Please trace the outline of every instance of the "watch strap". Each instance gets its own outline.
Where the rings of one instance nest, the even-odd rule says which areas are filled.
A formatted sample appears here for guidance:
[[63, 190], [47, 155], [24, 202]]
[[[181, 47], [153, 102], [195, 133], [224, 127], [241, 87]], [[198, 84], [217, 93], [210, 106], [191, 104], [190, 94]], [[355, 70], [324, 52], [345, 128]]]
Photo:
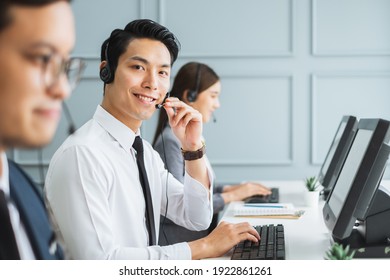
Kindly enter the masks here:
[[184, 160], [190, 161], [195, 160], [202, 158], [205, 153], [206, 153], [205, 144], [203, 141], [202, 144], [203, 144], [201, 148], [195, 151], [186, 151], [182, 149], [181, 150]]

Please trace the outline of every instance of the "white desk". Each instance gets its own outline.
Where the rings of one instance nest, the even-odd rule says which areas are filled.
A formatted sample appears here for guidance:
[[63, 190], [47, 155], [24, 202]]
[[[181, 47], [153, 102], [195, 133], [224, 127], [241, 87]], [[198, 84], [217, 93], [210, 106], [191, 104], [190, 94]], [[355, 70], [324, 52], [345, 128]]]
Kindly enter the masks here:
[[[243, 202], [235, 202], [228, 205], [221, 219], [228, 222], [235, 223], [246, 221], [253, 225], [274, 224], [283, 224], [285, 231], [286, 253], [286, 259], [291, 260], [295, 260], [324, 259], [325, 253], [330, 248], [330, 240], [331, 236], [323, 221], [322, 212], [324, 201], [320, 200], [318, 207], [311, 208], [304, 206], [303, 193], [305, 189], [303, 181], [262, 181], [263, 185], [279, 187], [279, 203], [293, 203], [295, 208], [305, 210], [305, 214], [298, 219], [274, 219], [234, 217], [232, 212], [235, 205]], [[223, 257], [230, 258], [230, 254]]]
[[[228, 205], [221, 219], [228, 222], [235, 223], [246, 221], [253, 225], [276, 224], [284, 224], [286, 248], [286, 260], [323, 260], [326, 252], [331, 245], [331, 235], [323, 221], [322, 209], [325, 203], [321, 198], [318, 207], [309, 208], [304, 205], [303, 192], [306, 191], [303, 180], [301, 181], [262, 181], [261, 183], [270, 187], [279, 187], [279, 203], [292, 203], [295, 208], [305, 210], [305, 214], [298, 219], [273, 219], [238, 217], [233, 217], [233, 208], [236, 204], [244, 202], [235, 202]], [[390, 180], [382, 180], [381, 185], [390, 190]], [[222, 258], [230, 259], [230, 253]]]

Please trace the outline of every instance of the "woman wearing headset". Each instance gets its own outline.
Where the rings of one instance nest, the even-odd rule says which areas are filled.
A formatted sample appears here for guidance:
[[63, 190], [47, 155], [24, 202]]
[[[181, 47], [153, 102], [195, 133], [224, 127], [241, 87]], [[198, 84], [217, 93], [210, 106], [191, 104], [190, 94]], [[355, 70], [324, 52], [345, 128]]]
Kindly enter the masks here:
[[[220, 107], [219, 98], [221, 90], [221, 83], [219, 77], [214, 70], [205, 64], [194, 62], [189, 62], [180, 68], [175, 78], [170, 95], [178, 98], [191, 106], [202, 114], [203, 123], [209, 122], [212, 118], [214, 111]], [[214, 187], [213, 203], [214, 215], [214, 219], [208, 230], [198, 232], [189, 230], [175, 224], [167, 218], [162, 217], [160, 229], [159, 240], [159, 245], [168, 245], [180, 242], [190, 241], [204, 237], [216, 226], [217, 222], [218, 214], [224, 207], [226, 203], [243, 200], [254, 195], [267, 195], [271, 193], [269, 188], [257, 183], [248, 182], [243, 184], [233, 185], [223, 185]], [[159, 114], [159, 119], [153, 142], [154, 149], [159, 152], [169, 172], [182, 183], [184, 179], [184, 160], [181, 153], [180, 143], [174, 135], [167, 121], [167, 116], [165, 110], [161, 110]], [[210, 165], [209, 161], [206, 159], [207, 163]]]

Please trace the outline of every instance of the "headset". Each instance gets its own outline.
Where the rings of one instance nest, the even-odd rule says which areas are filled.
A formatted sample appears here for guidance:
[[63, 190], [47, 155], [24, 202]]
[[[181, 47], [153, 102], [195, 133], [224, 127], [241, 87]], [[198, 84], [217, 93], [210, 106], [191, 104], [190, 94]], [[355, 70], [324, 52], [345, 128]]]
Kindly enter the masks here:
[[105, 57], [106, 63], [104, 67], [100, 69], [100, 79], [106, 84], [108, 84], [112, 82], [114, 77], [114, 75], [112, 75], [112, 72], [110, 66], [109, 59], [108, 55], [109, 41], [108, 41], [105, 48]]
[[[190, 102], [195, 102], [197, 98], [199, 91], [201, 75], [201, 65], [199, 62], [197, 66], [196, 77], [196, 84], [195, 89], [191, 90], [188, 90], [187, 96], [187, 100]], [[212, 117], [215, 124], [217, 121], [215, 116], [213, 112]]]
[[191, 90], [188, 90], [187, 97], [188, 102], [195, 102], [196, 99], [199, 92], [200, 81], [201, 75], [201, 64], [199, 63], [198, 62], [196, 74], [195, 88]]
[[[161, 132], [161, 137], [163, 149], [163, 152], [165, 160], [166, 170], [167, 172], [165, 194], [166, 198], [166, 202], [165, 213], [164, 212], [161, 228], [160, 228], [165, 239], [168, 244], [170, 244], [169, 240], [166, 234], [164, 229], [167, 217], [168, 208], [169, 204], [168, 190], [169, 170], [165, 149], [165, 143], [164, 139], [163, 132], [165, 125], [167, 125], [168, 121], [168, 115], [167, 118], [166, 122], [162, 123]], [[164, 106], [166, 99], [170, 97], [170, 92], [167, 92], [166, 95], [163, 100], [160, 104], [156, 104], [155, 107], [156, 109], [160, 109]], [[176, 115], [176, 110], [174, 106], [173, 109]]]
[[164, 106], [166, 99], [170, 97], [170, 92], [167, 92], [166, 95], [163, 100], [160, 104], [156, 104], [155, 107], [156, 109], [160, 109]]
[[76, 127], [75, 122], [74, 122], [68, 106], [64, 100], [62, 103], [62, 105], [65, 117], [68, 123], [68, 135], [72, 135], [76, 131]]

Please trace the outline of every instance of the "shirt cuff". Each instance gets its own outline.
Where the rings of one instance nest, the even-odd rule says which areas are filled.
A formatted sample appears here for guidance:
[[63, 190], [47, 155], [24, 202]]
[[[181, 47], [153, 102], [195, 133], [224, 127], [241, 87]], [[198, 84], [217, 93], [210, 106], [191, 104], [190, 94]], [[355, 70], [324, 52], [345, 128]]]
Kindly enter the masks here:
[[154, 246], [148, 247], [149, 252], [150, 256], [150, 259], [169, 260], [192, 260], [192, 253], [188, 243], [186, 242], [181, 242], [183, 243], [178, 243], [173, 245], [163, 246], [162, 247], [158, 246]]
[[195, 179], [193, 178], [185, 171], [184, 182], [184, 186], [193, 186], [191, 189], [194, 194], [201, 195], [207, 195], [207, 197], [212, 195], [213, 191], [213, 187], [214, 177], [212, 170], [211, 171], [208, 167], [207, 170], [210, 184], [210, 188], [207, 187], [209, 186], [205, 186]]

